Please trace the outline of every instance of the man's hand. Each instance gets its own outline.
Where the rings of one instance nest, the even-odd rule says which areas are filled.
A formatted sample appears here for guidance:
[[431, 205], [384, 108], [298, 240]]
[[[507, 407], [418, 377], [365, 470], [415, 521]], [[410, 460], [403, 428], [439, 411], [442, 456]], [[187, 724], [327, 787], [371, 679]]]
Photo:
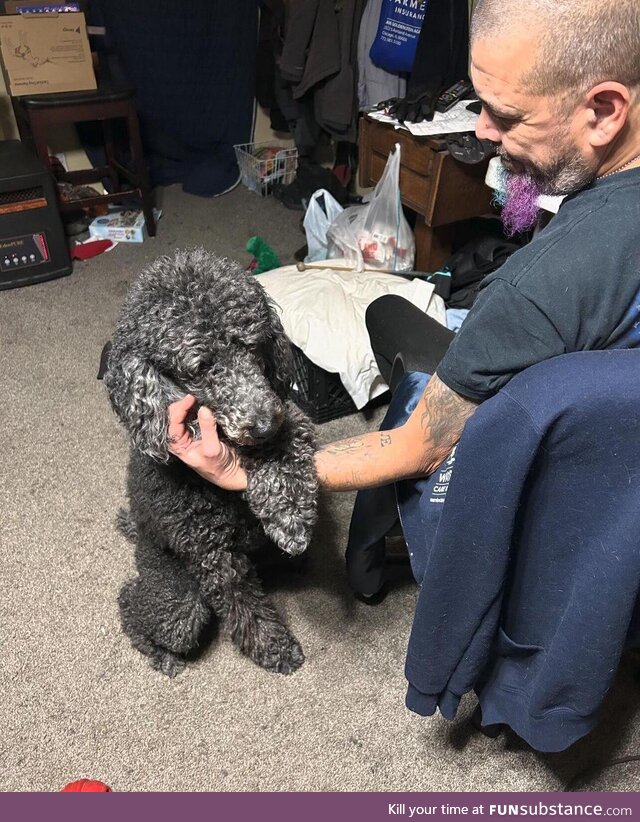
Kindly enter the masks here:
[[190, 410], [194, 407], [196, 400], [194, 396], [188, 395], [181, 400], [173, 403], [168, 407], [168, 419], [169, 451], [180, 459], [206, 480], [226, 490], [241, 491], [247, 488], [247, 475], [240, 463], [237, 453], [225, 443], [221, 442], [218, 436], [216, 420], [208, 408], [200, 407], [197, 416], [201, 433], [201, 440], [194, 439], [185, 424]]

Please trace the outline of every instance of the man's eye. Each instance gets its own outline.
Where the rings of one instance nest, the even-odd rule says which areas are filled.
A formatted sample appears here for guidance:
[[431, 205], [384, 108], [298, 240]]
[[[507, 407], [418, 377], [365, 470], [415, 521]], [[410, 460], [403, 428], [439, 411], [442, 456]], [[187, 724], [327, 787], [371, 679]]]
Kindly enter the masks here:
[[509, 130], [518, 124], [519, 120], [515, 119], [507, 118], [496, 115], [490, 115], [491, 117], [501, 130], [505, 131]]

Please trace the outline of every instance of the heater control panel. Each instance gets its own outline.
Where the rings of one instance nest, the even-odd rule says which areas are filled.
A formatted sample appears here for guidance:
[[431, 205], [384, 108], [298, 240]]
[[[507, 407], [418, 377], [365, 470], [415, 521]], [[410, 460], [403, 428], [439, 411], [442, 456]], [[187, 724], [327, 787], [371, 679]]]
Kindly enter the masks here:
[[50, 257], [45, 234], [41, 233], [30, 234], [9, 238], [0, 239], [0, 273], [43, 264], [50, 261]]

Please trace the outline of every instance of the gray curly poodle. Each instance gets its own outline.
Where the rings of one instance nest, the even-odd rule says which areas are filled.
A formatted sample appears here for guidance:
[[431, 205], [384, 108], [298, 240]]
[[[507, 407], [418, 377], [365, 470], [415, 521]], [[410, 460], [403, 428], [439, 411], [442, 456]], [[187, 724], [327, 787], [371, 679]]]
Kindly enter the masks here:
[[[312, 424], [289, 399], [292, 377], [291, 349], [275, 311], [259, 282], [233, 262], [196, 248], [159, 258], [138, 276], [128, 292], [114, 336], [104, 379], [112, 406], [128, 432], [132, 446], [128, 471], [129, 511], [119, 514], [119, 527], [135, 545], [137, 576], [125, 583], [118, 598], [123, 628], [135, 647], [150, 658], [153, 666], [172, 677], [183, 669], [187, 656], [196, 649], [203, 630], [215, 616], [240, 650], [267, 670], [291, 674], [305, 661], [302, 650], [263, 591], [250, 556], [269, 541], [292, 556], [307, 548], [316, 516], [317, 482], [313, 459], [315, 447]], [[249, 478], [246, 493], [229, 492], [212, 486], [168, 451], [167, 405], [189, 393], [216, 415], [220, 436], [235, 446]], [[189, 423], [194, 435], [198, 435], [196, 419]]]

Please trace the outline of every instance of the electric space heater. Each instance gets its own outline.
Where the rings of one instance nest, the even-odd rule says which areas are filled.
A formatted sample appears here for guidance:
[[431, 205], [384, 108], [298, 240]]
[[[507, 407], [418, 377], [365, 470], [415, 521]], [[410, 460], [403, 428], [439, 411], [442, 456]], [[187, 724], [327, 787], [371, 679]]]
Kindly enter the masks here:
[[19, 140], [0, 141], [0, 289], [14, 288], [68, 275], [72, 270], [65, 236], [57, 204], [53, 178], [36, 157]]

